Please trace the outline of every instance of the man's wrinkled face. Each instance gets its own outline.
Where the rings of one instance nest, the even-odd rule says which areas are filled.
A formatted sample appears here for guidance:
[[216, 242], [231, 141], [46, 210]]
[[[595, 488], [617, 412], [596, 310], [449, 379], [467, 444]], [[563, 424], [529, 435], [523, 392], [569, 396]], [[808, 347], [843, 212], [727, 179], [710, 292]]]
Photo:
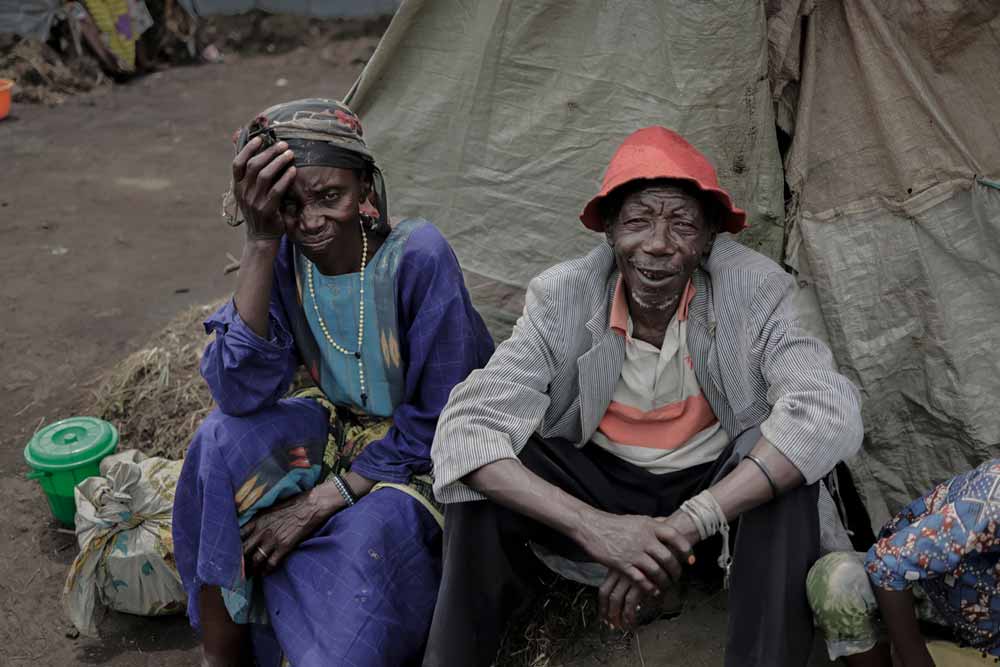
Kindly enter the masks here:
[[625, 197], [616, 217], [609, 221], [608, 239], [612, 245], [631, 305], [643, 310], [668, 310], [677, 304], [690, 277], [708, 248], [713, 236], [711, 227], [700, 201], [680, 187], [671, 185], [652, 184]]

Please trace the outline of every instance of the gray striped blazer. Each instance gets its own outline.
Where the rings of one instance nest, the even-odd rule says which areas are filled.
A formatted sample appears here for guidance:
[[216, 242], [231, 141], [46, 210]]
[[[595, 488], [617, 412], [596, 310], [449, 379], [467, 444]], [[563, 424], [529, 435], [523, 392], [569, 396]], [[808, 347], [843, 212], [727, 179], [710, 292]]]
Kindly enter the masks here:
[[[475, 500], [483, 497], [459, 481], [467, 474], [496, 460], [515, 457], [534, 431], [544, 438], [563, 438], [582, 446], [591, 439], [610, 402], [624, 362], [624, 340], [607, 326], [618, 273], [611, 248], [604, 243], [583, 257], [556, 265], [530, 281], [525, 306], [510, 338], [499, 346], [488, 364], [454, 387], [438, 422], [432, 449], [436, 497], [444, 503]], [[840, 461], [858, 452], [863, 435], [859, 393], [852, 383], [834, 370], [831, 353], [824, 344], [800, 330], [792, 303], [792, 278], [774, 262], [728, 238], [719, 237], [707, 262], [693, 276], [696, 293], [689, 307], [688, 344], [699, 385], [730, 438], [754, 426], [799, 469], [809, 484], [822, 478]]]

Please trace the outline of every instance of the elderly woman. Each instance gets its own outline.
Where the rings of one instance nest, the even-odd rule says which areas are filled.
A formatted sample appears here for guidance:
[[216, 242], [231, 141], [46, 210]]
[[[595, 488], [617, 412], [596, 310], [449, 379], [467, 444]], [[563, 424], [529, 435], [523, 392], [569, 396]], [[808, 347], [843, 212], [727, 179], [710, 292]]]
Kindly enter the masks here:
[[[193, 625], [202, 630], [204, 663], [212, 665], [244, 664], [251, 656], [261, 665], [278, 664], [283, 656], [294, 665], [399, 665], [420, 661], [440, 578], [441, 516], [430, 495], [430, 447], [438, 416], [453, 386], [486, 362], [493, 350], [491, 337], [471, 304], [456, 257], [438, 230], [427, 221], [411, 219], [390, 227], [383, 178], [364, 142], [359, 120], [347, 107], [330, 100], [307, 99], [271, 107], [238, 135], [229, 213], [248, 230], [235, 297], [206, 321], [206, 331], [216, 333], [202, 360], [202, 373], [218, 406], [200, 427], [188, 450], [174, 503], [174, 535], [177, 564], [189, 596], [188, 612]], [[304, 365], [317, 388], [283, 399], [300, 365]]]

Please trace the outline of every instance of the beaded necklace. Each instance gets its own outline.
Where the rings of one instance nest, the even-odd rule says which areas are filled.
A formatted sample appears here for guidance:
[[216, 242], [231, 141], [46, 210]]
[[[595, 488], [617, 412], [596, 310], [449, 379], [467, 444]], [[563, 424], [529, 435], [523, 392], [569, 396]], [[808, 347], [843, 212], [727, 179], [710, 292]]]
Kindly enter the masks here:
[[368, 241], [363, 222], [359, 220], [362, 237], [362, 250], [360, 272], [360, 292], [358, 316], [358, 326], [357, 347], [356, 351], [350, 351], [339, 344], [333, 339], [323, 318], [315, 295], [314, 280], [315, 265], [311, 262], [309, 263], [308, 288], [316, 316], [320, 327], [328, 343], [336, 350], [346, 356], [354, 355], [358, 364], [358, 372], [362, 404], [366, 406], [367, 398], [363, 364], [361, 352], [364, 332], [364, 296], [365, 274], [368, 250]]

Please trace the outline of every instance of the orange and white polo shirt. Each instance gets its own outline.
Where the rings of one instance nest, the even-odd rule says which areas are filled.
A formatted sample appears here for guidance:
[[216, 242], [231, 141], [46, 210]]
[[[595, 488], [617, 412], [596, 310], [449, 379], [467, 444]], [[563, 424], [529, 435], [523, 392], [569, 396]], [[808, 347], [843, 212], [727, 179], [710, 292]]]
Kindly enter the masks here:
[[702, 393], [695, 374], [686, 339], [688, 306], [695, 293], [694, 285], [689, 282], [674, 316], [668, 326], [660, 349], [632, 337], [633, 326], [624, 292], [623, 280], [619, 278], [612, 304], [609, 326], [625, 338], [625, 360], [611, 402], [591, 441], [630, 463], [656, 474], [672, 472], [715, 460], [729, 443], [729, 439]]

